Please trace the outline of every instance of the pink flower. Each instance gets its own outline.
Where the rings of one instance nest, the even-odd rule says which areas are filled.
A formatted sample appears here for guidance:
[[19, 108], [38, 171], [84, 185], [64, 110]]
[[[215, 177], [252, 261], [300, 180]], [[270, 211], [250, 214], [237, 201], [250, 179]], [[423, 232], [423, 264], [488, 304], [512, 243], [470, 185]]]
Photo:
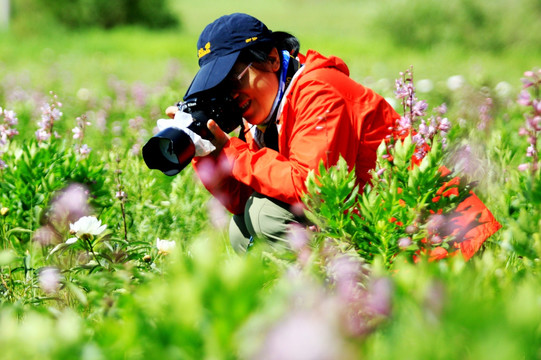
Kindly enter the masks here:
[[39, 284], [43, 291], [48, 294], [52, 294], [57, 292], [60, 288], [61, 275], [59, 270], [54, 267], [45, 267], [40, 270], [38, 274]]
[[524, 106], [530, 106], [532, 103], [531, 96], [529, 92], [525, 90], [522, 90], [519, 94], [518, 96], [517, 103]]

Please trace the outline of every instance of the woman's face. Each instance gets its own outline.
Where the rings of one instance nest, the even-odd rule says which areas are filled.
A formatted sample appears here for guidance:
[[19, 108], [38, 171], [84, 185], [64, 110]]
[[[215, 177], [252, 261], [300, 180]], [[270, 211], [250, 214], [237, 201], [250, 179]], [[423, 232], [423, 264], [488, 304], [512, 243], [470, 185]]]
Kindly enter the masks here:
[[254, 125], [259, 125], [266, 119], [269, 114], [278, 91], [279, 83], [276, 74], [280, 67], [280, 63], [277, 51], [274, 48], [269, 55], [269, 60], [263, 64], [257, 63], [248, 64], [244, 63], [236, 63], [231, 72], [232, 96], [236, 101], [242, 112], [244, 118], [250, 123]]

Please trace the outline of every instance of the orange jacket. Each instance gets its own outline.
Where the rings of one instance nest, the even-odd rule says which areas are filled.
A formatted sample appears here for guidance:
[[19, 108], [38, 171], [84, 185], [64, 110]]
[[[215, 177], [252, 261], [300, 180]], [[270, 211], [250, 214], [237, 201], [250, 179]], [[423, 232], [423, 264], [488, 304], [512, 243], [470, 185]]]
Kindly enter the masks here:
[[207, 189], [218, 198], [227, 209], [234, 214], [243, 214], [246, 199], [254, 191], [289, 204], [299, 203], [306, 190], [304, 184], [309, 171], [317, 168], [322, 159], [328, 167], [337, 164], [340, 154], [351, 167], [355, 166], [357, 178], [361, 188], [370, 178], [368, 171], [375, 166], [377, 147], [390, 131], [399, 115], [381, 96], [351, 79], [346, 64], [339, 58], [332, 56], [327, 58], [310, 49], [303, 60], [304, 65], [292, 80], [282, 101], [282, 110], [278, 117], [279, 137], [279, 152], [268, 148], [259, 149], [252, 137], [248, 135], [247, 142], [232, 137], [224, 147], [220, 159], [196, 158], [193, 163], [200, 178]]

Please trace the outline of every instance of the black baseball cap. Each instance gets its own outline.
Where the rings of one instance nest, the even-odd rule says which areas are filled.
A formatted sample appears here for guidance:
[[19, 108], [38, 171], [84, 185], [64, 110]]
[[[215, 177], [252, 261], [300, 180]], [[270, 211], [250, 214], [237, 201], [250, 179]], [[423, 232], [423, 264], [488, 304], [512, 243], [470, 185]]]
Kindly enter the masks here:
[[272, 32], [260, 21], [254, 17], [243, 13], [235, 13], [228, 15], [224, 15], [205, 27], [199, 38], [197, 43], [199, 63], [200, 68], [193, 80], [184, 97], [185, 100], [193, 95], [213, 88], [223, 81], [234, 65], [241, 51], [245, 48], [261, 42], [267, 42], [272, 40], [271, 36]]

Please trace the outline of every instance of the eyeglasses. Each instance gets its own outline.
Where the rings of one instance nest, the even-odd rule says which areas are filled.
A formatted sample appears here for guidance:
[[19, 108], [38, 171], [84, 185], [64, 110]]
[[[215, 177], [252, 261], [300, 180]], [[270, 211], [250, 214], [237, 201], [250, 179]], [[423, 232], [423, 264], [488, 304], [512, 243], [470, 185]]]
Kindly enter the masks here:
[[253, 62], [251, 62], [237, 75], [235, 75], [228, 77], [228, 83], [232, 90], [240, 89], [242, 86], [242, 80], [248, 71], [252, 66]]

